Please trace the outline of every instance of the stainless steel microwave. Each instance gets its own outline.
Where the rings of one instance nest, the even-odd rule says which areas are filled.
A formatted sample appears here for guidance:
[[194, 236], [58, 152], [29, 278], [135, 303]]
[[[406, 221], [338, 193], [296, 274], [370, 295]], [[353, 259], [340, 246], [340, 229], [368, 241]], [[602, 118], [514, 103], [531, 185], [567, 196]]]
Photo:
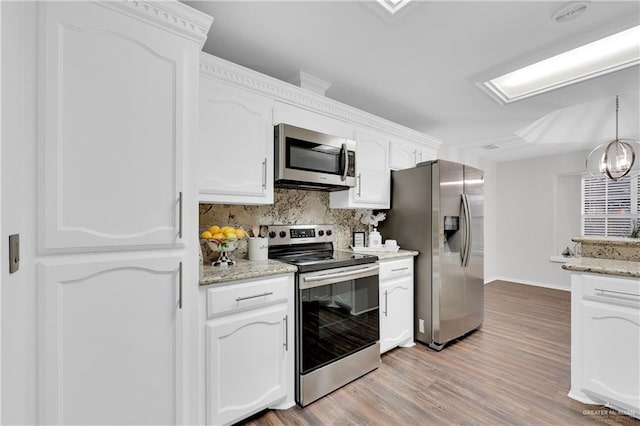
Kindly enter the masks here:
[[332, 136], [285, 124], [279, 124], [274, 127], [275, 155], [275, 186], [280, 187], [334, 191], [345, 190], [355, 186], [355, 158], [356, 142], [345, 138]]

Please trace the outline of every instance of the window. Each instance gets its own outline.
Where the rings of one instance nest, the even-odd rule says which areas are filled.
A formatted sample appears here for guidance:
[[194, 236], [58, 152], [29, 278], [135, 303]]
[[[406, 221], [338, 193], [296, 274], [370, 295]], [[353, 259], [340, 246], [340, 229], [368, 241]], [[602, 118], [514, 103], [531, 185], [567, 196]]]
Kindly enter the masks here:
[[582, 178], [582, 235], [589, 236], [630, 236], [632, 220], [639, 217], [640, 201], [638, 195], [638, 176], [624, 178], [617, 181], [612, 181], [600, 177], [596, 178], [590, 176]]

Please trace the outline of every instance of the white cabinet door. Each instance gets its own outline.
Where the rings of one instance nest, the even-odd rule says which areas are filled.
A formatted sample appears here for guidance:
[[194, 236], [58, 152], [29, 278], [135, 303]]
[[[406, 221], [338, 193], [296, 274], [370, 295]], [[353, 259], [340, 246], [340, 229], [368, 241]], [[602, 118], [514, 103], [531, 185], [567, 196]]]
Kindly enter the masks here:
[[39, 360], [40, 418], [43, 424], [110, 424], [114, 425], [137, 424], [171, 425], [182, 423], [182, 376], [181, 341], [182, 311], [179, 306], [181, 288], [179, 258], [164, 258], [106, 261], [69, 264], [40, 264], [38, 270], [39, 316]]
[[40, 252], [66, 251], [123, 247], [171, 246], [179, 242], [180, 220], [180, 196], [182, 189], [182, 152], [186, 130], [183, 125], [188, 84], [184, 43], [164, 29], [134, 21], [128, 16], [91, 2], [41, 2], [42, 30], [40, 38], [42, 95], [42, 126], [40, 130], [39, 151], [42, 167], [38, 194], [39, 244]]
[[287, 395], [288, 358], [293, 350], [293, 342], [289, 341], [287, 331], [291, 319], [288, 318], [286, 302], [275, 305], [254, 309], [221, 317], [207, 322], [206, 327], [207, 376], [206, 400], [208, 425], [231, 424], [269, 406]]
[[200, 120], [198, 163], [198, 175], [199, 197], [201, 202], [240, 204], [273, 204], [273, 148], [274, 132], [272, 122], [273, 100], [217, 82], [206, 76], [202, 76], [200, 91]]
[[399, 345], [413, 340], [413, 277], [407, 277], [393, 282], [380, 288], [380, 335], [381, 353]]
[[364, 208], [385, 209], [390, 207], [390, 174], [388, 153], [389, 145], [387, 140], [381, 136], [362, 132], [357, 132], [356, 137], [356, 184], [355, 188], [345, 191], [331, 192], [330, 197], [330, 208]]
[[[599, 400], [627, 410], [638, 410], [640, 405], [640, 311], [637, 306], [623, 306], [615, 303], [615, 299], [611, 299], [614, 303], [607, 304], [586, 300], [582, 300], [582, 340], [583, 350], [582, 391], [586, 394]], [[635, 297], [640, 301], [640, 295]]]

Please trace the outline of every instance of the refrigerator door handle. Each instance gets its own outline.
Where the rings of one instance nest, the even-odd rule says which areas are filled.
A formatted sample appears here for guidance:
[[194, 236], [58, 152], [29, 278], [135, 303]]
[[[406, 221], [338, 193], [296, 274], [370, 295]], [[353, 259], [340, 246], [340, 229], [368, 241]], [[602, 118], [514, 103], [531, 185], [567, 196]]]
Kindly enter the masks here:
[[460, 263], [464, 268], [464, 263], [466, 255], [466, 242], [467, 238], [466, 233], [467, 233], [466, 222], [466, 211], [465, 207], [464, 194], [461, 194], [460, 214], [461, 220], [461, 226], [462, 226], [461, 230], [462, 234], [461, 236], [460, 255]]
[[463, 268], [468, 266], [470, 257], [472, 240], [472, 235], [471, 228], [472, 222], [469, 203], [467, 195], [463, 193], [463, 204], [465, 212], [465, 226], [466, 230], [465, 235], [465, 256], [463, 264]]

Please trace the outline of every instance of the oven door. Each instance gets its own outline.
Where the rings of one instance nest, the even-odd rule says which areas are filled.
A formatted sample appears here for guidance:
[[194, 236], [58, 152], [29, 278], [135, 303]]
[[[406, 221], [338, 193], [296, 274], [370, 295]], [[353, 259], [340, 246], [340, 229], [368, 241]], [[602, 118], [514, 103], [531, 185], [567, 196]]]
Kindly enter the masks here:
[[298, 346], [297, 367], [299, 376], [307, 374], [377, 343], [379, 339], [379, 284], [377, 264], [366, 264], [300, 274], [298, 278], [298, 301], [297, 342]]
[[327, 187], [338, 187], [345, 189], [355, 186], [355, 141], [327, 135], [288, 125], [281, 124], [275, 127], [276, 165], [276, 183], [281, 186], [288, 184], [309, 184]]

